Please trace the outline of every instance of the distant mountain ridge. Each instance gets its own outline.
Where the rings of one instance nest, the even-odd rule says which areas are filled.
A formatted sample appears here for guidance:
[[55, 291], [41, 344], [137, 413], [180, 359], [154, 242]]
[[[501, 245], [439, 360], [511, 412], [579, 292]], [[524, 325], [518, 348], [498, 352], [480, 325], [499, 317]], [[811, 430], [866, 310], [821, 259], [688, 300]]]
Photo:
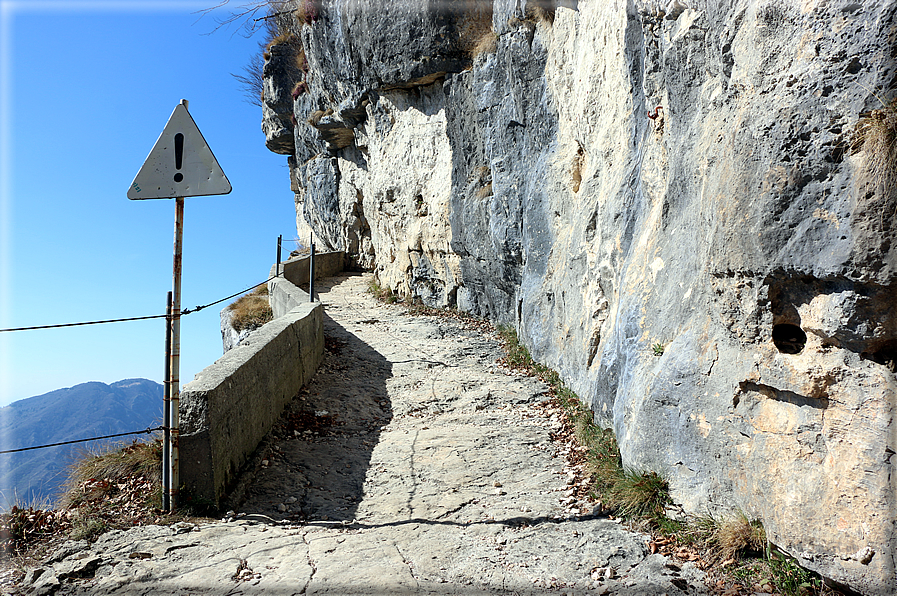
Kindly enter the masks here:
[[[99, 382], [89, 382], [17, 401], [0, 409], [0, 451], [134, 431], [160, 425], [162, 417], [162, 385], [148, 379], [126, 379], [109, 385]], [[0, 455], [0, 509], [17, 502], [21, 504], [55, 501], [66, 478], [66, 468], [78, 454], [99, 449], [111, 443], [149, 439], [149, 434]]]

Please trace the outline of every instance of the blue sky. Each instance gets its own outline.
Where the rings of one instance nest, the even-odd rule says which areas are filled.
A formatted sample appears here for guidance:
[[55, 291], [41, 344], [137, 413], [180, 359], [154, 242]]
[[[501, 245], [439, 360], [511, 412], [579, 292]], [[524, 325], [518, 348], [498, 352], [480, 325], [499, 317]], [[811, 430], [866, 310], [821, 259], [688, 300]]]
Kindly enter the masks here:
[[[171, 289], [174, 200], [128, 201], [126, 192], [180, 99], [188, 99], [191, 114], [232, 185], [230, 195], [186, 198], [182, 309], [211, 302], [264, 280], [276, 257], [276, 236], [295, 239], [295, 221], [286, 158], [267, 151], [260, 128], [261, 108], [248, 104], [232, 73], [240, 74], [261, 41], [216, 28], [214, 19], [196, 12], [216, 2], [78, 1], [0, 1], [0, 328], [64, 323], [165, 313], [165, 294]], [[51, 330], [0, 333], [0, 405], [89, 381], [111, 382], [136, 376], [162, 382], [164, 359], [164, 322], [152, 320]], [[219, 305], [182, 319], [181, 384], [220, 357]]]

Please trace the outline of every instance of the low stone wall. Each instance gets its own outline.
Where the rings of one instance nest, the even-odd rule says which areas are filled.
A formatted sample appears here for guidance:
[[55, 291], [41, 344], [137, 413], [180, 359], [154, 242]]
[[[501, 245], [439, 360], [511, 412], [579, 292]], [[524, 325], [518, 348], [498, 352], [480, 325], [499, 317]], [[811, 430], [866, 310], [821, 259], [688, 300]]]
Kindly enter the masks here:
[[[276, 318], [255, 331], [239, 345], [201, 372], [183, 388], [180, 399], [180, 484], [194, 500], [218, 506], [240, 470], [278, 418], [283, 408], [313, 376], [323, 357], [323, 306], [318, 302], [310, 303], [308, 294], [282, 277], [269, 282], [271, 302]], [[332, 275], [340, 270], [324, 269]]]
[[[269, 294], [269, 300], [275, 318], [285, 314], [301, 303], [309, 302], [308, 293], [302, 290], [297, 286], [309, 284], [309, 263], [310, 257], [306, 255], [281, 263], [281, 276], [275, 277], [276, 264], [271, 270], [268, 277], [273, 278], [268, 282]], [[341, 251], [315, 254], [315, 279], [333, 276], [343, 270], [345, 253]]]

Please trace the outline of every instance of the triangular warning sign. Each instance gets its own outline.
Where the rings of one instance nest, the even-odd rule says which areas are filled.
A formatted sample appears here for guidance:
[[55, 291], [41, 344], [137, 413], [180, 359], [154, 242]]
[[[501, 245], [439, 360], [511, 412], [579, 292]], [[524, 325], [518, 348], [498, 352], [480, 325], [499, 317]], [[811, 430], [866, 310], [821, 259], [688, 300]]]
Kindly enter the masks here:
[[215, 195], [231, 193], [232, 187], [187, 109], [186, 103], [180, 103], [174, 110], [169, 120], [127, 192], [128, 198], [134, 200]]

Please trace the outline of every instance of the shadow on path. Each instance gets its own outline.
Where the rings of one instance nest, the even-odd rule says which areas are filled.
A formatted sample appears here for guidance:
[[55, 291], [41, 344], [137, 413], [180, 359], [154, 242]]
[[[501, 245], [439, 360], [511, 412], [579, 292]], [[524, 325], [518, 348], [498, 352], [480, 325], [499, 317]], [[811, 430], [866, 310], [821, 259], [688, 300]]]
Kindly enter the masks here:
[[393, 415], [385, 381], [392, 376], [392, 364], [381, 354], [327, 314], [328, 309], [338, 310], [344, 298], [330, 295], [331, 289], [354, 275], [349, 274], [316, 282], [316, 292], [325, 306], [324, 324], [325, 350], [323, 362], [310, 383], [288, 404], [275, 427], [259, 448], [241, 482], [243, 489], [234, 494], [227, 506], [251, 516], [262, 516], [275, 520], [315, 520], [350, 521], [354, 519], [373, 451], [379, 440], [382, 427], [388, 425]]

